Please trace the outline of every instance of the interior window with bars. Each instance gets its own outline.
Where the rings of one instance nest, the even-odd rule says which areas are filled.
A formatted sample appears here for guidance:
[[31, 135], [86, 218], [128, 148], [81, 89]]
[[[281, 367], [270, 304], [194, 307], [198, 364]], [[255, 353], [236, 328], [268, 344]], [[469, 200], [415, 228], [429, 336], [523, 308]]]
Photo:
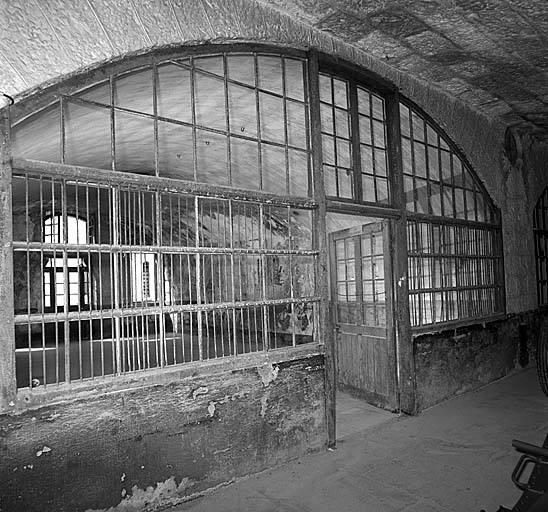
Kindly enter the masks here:
[[494, 207], [483, 187], [443, 134], [429, 121], [407, 105], [400, 104], [401, 139], [404, 187], [408, 217], [408, 261], [411, 325], [420, 326], [466, 319], [488, 317], [504, 311], [501, 273], [502, 269], [500, 231]]
[[[13, 203], [16, 358], [18, 386], [53, 385], [197, 361], [293, 346], [314, 341], [318, 301], [314, 286], [316, 252], [312, 246], [312, 206], [217, 197], [213, 198], [131, 182], [87, 179], [44, 174], [15, 173], [13, 179]], [[93, 238], [89, 235], [88, 219], [96, 219]], [[51, 215], [54, 205], [62, 205], [61, 214]], [[42, 281], [43, 288], [32, 286]]]

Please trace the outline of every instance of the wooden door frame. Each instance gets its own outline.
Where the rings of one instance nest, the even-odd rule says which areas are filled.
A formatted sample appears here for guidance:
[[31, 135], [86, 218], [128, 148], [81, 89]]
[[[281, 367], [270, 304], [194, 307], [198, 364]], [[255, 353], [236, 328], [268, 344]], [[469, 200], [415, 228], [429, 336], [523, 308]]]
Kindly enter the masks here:
[[[383, 236], [383, 254], [386, 319], [382, 335], [390, 345], [387, 349], [389, 364], [387, 369], [392, 375], [394, 392], [389, 397], [389, 402], [393, 404], [394, 410], [399, 412], [401, 409], [399, 387], [399, 366], [397, 345], [396, 307], [395, 295], [396, 291], [395, 282], [395, 275], [393, 270], [394, 220], [384, 217], [361, 216], [356, 216], [356, 220], [363, 217], [364, 223], [334, 232], [328, 233], [330, 290], [331, 316], [330, 320], [333, 326], [334, 337], [333, 342], [336, 347], [340, 331], [337, 309], [337, 263], [335, 243], [341, 239], [356, 238], [355, 257], [355, 277], [357, 302], [363, 303], [362, 288], [363, 284], [361, 264], [363, 256], [361, 246], [362, 237], [369, 226], [381, 224]], [[359, 310], [360, 320], [363, 324], [363, 306]], [[335, 364], [338, 369], [338, 357], [337, 350], [335, 350]], [[365, 219], [370, 219], [374, 222], [365, 223]], [[338, 388], [338, 379], [333, 384]], [[379, 333], [371, 332], [376, 337]], [[358, 326], [357, 330], [364, 330]]]

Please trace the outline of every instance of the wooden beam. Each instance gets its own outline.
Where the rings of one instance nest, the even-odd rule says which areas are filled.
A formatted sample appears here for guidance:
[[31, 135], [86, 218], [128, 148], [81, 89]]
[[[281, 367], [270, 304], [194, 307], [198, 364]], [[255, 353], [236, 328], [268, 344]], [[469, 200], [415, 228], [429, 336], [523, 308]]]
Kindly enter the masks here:
[[11, 165], [10, 126], [9, 111], [5, 108], [0, 114], [0, 411], [9, 410], [15, 402], [16, 394], [14, 313], [13, 275], [12, 232], [12, 208], [11, 185], [12, 174]]
[[329, 310], [328, 253], [326, 222], [326, 201], [324, 187], [322, 144], [320, 128], [321, 120], [319, 94], [319, 67], [318, 54], [313, 51], [309, 54], [308, 67], [308, 76], [311, 126], [316, 128], [311, 130], [311, 137], [314, 197], [317, 205], [314, 220], [314, 243], [313, 248], [320, 252], [316, 260], [315, 285], [315, 295], [320, 297], [319, 310], [318, 341], [325, 346], [325, 376], [327, 443], [327, 447], [333, 447], [336, 443], [336, 348], [333, 327]]
[[397, 95], [388, 95], [386, 99], [387, 115], [387, 129], [389, 166], [393, 193], [394, 203], [400, 210], [400, 216], [393, 221], [393, 254], [394, 304], [395, 331], [396, 339], [395, 354], [397, 366], [397, 379], [399, 398], [399, 410], [409, 414], [416, 414], [415, 377], [415, 369], [413, 349], [413, 339], [410, 326], [409, 307], [408, 272], [407, 233], [407, 216], [402, 164], [401, 140], [399, 118], [399, 100]]

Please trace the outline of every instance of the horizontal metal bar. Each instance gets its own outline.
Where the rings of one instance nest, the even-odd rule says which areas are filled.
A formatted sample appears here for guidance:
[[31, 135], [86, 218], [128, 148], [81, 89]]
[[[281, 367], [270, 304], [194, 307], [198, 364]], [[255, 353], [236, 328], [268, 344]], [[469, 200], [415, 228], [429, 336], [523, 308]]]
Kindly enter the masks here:
[[[124, 113], [152, 120], [156, 119], [160, 121], [187, 127], [191, 129], [195, 127], [203, 131], [230, 137], [269, 145], [281, 148], [287, 147], [294, 150], [299, 150], [304, 153], [310, 152], [301, 147], [292, 145], [288, 143], [286, 144], [259, 137], [246, 136], [234, 131], [229, 131], [213, 128], [206, 126], [178, 120], [171, 118], [142, 112], [118, 106], [111, 106], [111, 105], [72, 96], [63, 96], [63, 100], [80, 105], [89, 106], [93, 106], [107, 110], [111, 109], [117, 112]], [[286, 97], [270, 92], [268, 94], [290, 102], [297, 103], [301, 105], [307, 105], [307, 103]], [[211, 76], [220, 77], [217, 75], [211, 74]], [[248, 85], [253, 91], [254, 87]]]
[[327, 202], [327, 212], [340, 213], [351, 213], [359, 215], [397, 219], [401, 218], [401, 211], [391, 207], [386, 207], [370, 205], [360, 204], [353, 202], [348, 202], [330, 199]]
[[471, 327], [474, 325], [482, 325], [507, 318], [507, 314], [503, 312], [492, 314], [482, 317], [470, 317], [442, 322], [432, 323], [414, 326], [411, 326], [411, 331], [413, 336], [416, 336], [424, 334], [432, 335], [438, 332], [449, 330], [455, 330], [461, 327]]
[[120, 318], [137, 315], [141, 316], [162, 314], [167, 313], [188, 312], [209, 311], [221, 310], [255, 308], [263, 306], [290, 304], [299, 304], [318, 303], [321, 297], [315, 296], [310, 297], [275, 299], [256, 301], [242, 301], [196, 304], [175, 305], [132, 307], [125, 307], [121, 304], [120, 309], [103, 309], [74, 311], [66, 313], [47, 313], [15, 314], [15, 324], [40, 323], [49, 323], [58, 322], [66, 320], [71, 321], [83, 321], [93, 319], [97, 319]]
[[[32, 252], [41, 251], [48, 252], [46, 251], [57, 252], [66, 251], [70, 253], [87, 253], [89, 250], [95, 254], [102, 253], [111, 253], [115, 252], [126, 253], [184, 254], [225, 254], [288, 255], [317, 256], [319, 251], [309, 250], [267, 249], [233, 248], [215, 247], [165, 246], [143, 245], [119, 245], [97, 244], [50, 244], [38, 242], [28, 242], [14, 241], [13, 246], [14, 250], [27, 250]], [[48, 257], [54, 255], [43, 254]]]
[[496, 290], [501, 289], [501, 284], [488, 285], [464, 286], [435, 288], [431, 288], [409, 289], [409, 295], [419, 295], [424, 293], [449, 292], [457, 292], [475, 290]]
[[495, 224], [484, 222], [446, 217], [442, 217], [426, 214], [412, 213], [408, 211], [407, 216], [409, 222], [417, 221], [429, 224], [445, 225], [464, 226], [468, 228], [480, 228], [487, 229], [491, 231], [501, 231], [501, 227], [500, 224]]
[[296, 196], [292, 197], [280, 196], [265, 192], [245, 190], [236, 190], [232, 188], [205, 184], [182, 180], [108, 170], [79, 166], [24, 159], [13, 159], [14, 174], [21, 172], [41, 174], [60, 179], [73, 179], [83, 181], [85, 185], [100, 185], [104, 184], [117, 187], [121, 185], [133, 186], [138, 190], [165, 192], [171, 192], [195, 197], [229, 199], [245, 202], [286, 206], [291, 206], [301, 209], [314, 209], [318, 206], [311, 198]]
[[435, 253], [427, 252], [408, 252], [408, 256], [419, 259], [426, 259], [431, 258], [439, 260], [448, 259], [450, 258], [455, 259], [470, 260], [474, 261], [479, 260], [489, 260], [496, 261], [500, 260], [501, 256], [494, 253], [490, 254], [482, 254], [460, 253], [439, 252]]

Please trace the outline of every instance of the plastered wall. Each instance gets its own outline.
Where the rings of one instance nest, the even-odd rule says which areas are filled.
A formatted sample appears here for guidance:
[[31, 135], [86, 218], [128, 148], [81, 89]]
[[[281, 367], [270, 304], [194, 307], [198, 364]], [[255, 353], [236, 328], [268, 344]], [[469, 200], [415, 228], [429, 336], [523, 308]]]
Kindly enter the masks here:
[[62, 512], [150, 510], [183, 501], [188, 496], [247, 474], [264, 469], [323, 447], [325, 443], [325, 412], [323, 390], [323, 356], [315, 356], [289, 362], [269, 363], [230, 372], [204, 372], [199, 376], [189, 376], [169, 385], [159, 385], [109, 394], [97, 393], [90, 399], [52, 405], [14, 415], [0, 415], [0, 510], [14, 512]]

